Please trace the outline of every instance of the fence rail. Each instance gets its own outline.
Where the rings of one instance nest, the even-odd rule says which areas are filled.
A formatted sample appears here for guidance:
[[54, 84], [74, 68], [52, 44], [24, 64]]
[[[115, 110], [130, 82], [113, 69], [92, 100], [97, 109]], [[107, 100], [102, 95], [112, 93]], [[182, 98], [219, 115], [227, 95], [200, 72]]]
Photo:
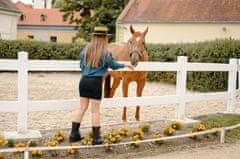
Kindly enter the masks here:
[[[240, 89], [237, 90], [236, 86], [237, 80], [237, 73], [240, 69], [240, 60], [234, 59], [230, 59], [229, 64], [207, 63], [190, 63], [187, 61], [187, 57], [179, 56], [176, 62], [140, 62], [135, 71], [173, 71], [177, 72], [176, 91], [176, 95], [154, 96], [135, 97], [104, 99], [102, 103], [104, 107], [134, 106], [139, 105], [144, 106], [162, 104], [177, 104], [175, 114], [175, 118], [180, 119], [184, 119], [186, 101], [187, 102], [224, 99], [222, 100], [227, 100], [226, 112], [234, 113], [236, 109], [236, 99], [240, 92]], [[79, 100], [57, 100], [35, 101], [28, 100], [28, 71], [81, 71], [79, 67], [79, 61], [46, 60], [28, 60], [28, 53], [19, 51], [17, 60], [0, 60], [0, 71], [18, 71], [18, 97], [17, 101], [0, 101], [0, 112], [14, 112], [18, 113], [17, 133], [24, 133], [28, 132], [27, 121], [28, 117], [27, 113], [35, 111], [48, 111], [72, 109], [76, 108], [79, 104]], [[224, 92], [210, 93], [202, 93], [186, 94], [186, 80], [188, 71], [224, 71], [229, 72], [228, 85], [228, 91]], [[240, 72], [238, 73], [238, 79], [240, 79]], [[130, 71], [126, 69], [122, 69], [125, 71]], [[238, 82], [240, 87], [240, 80]]]
[[[236, 124], [238, 125], [235, 125], [227, 127], [215, 128], [199, 132], [196, 132], [184, 134], [179, 135], [171, 136], [156, 138], [147, 139], [135, 141], [130, 141], [118, 143], [110, 144], [108, 146], [119, 146], [124, 145], [124, 146], [137, 143], [152, 143], [156, 141], [165, 141], [177, 139], [188, 138], [188, 137], [204, 135], [211, 134], [215, 133], [220, 132], [220, 144], [225, 143], [225, 135], [227, 130], [230, 130], [240, 128], [240, 124]], [[37, 150], [44, 151], [58, 150], [77, 149], [83, 149], [98, 148], [102, 148], [106, 147], [106, 145], [102, 144], [100, 145], [88, 145], [68, 146], [44, 147], [32, 147], [14, 148], [10, 148], [0, 149], [0, 153], [6, 153], [23, 152], [24, 154], [24, 159], [29, 159], [31, 155], [30, 153], [33, 151]]]

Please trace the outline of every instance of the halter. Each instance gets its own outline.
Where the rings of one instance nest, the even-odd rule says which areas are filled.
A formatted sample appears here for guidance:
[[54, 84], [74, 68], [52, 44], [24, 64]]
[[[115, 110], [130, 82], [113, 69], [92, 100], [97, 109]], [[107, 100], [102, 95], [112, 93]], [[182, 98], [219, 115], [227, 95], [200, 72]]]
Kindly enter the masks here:
[[130, 57], [131, 57], [133, 53], [137, 53], [140, 57], [144, 55], [143, 53], [138, 50], [139, 49], [133, 48], [135, 49], [132, 49], [130, 53]]
[[137, 53], [139, 57], [145, 56], [144, 55], [144, 51], [145, 53], [147, 49], [145, 43], [144, 45], [144, 49], [141, 53], [137, 48], [131, 49], [131, 50], [129, 54], [130, 56], [131, 57], [133, 53]]

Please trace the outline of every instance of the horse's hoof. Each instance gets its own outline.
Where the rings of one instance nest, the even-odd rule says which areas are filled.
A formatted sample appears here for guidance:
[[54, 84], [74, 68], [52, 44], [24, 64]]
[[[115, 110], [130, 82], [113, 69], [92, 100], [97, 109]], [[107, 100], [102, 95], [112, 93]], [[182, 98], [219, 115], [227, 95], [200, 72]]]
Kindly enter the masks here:
[[123, 122], [127, 122], [127, 120], [126, 119], [122, 119]]

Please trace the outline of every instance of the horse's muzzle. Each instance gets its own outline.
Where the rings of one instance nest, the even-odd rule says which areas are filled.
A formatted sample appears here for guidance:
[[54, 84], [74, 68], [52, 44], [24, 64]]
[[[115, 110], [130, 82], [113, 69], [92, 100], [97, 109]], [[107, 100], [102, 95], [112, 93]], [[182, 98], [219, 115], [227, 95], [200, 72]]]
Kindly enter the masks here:
[[131, 64], [136, 67], [138, 64], [139, 60], [135, 58], [132, 58], [131, 60]]

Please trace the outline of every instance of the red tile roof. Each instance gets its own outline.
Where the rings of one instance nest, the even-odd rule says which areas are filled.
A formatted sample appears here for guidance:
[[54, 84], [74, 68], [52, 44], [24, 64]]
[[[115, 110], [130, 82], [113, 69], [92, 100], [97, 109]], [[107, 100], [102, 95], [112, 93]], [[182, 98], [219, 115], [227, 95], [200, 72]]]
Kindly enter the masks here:
[[4, 10], [12, 12], [20, 13], [20, 10], [14, 5], [16, 4], [14, 4], [9, 0], [0, 0], [0, 10]]
[[[60, 12], [60, 10], [56, 8], [46, 9], [40, 9], [32, 8], [26, 5], [21, 2], [17, 2], [19, 3], [16, 3], [17, 7], [23, 12], [24, 18], [22, 21], [19, 17], [18, 24], [19, 25], [28, 25], [47, 26], [77, 26], [74, 24], [69, 24], [69, 22], [68, 21], [64, 21], [63, 18], [64, 13], [62, 12]], [[40, 20], [42, 15], [46, 17], [44, 21]]]
[[130, 1], [119, 17], [117, 22], [177, 22], [240, 22], [240, 0], [130, 0]]

